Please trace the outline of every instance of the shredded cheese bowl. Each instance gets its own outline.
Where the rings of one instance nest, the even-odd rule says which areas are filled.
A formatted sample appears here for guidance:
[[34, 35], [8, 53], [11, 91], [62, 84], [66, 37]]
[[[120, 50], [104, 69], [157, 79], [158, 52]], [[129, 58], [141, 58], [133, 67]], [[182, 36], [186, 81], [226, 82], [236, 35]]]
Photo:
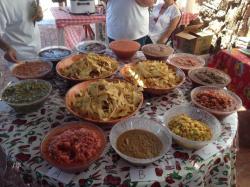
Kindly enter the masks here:
[[89, 54], [80, 54], [71, 56], [61, 61], [57, 64], [56, 69], [58, 75], [65, 79], [76, 81], [84, 81], [97, 79], [110, 77], [111, 76], [117, 71], [118, 67], [119, 66], [117, 61], [109, 56], [92, 53], [87, 53]]
[[79, 117], [84, 119], [95, 123], [106, 124], [114, 124], [121, 120], [125, 119], [135, 114], [141, 106], [143, 102], [143, 94], [139, 89], [128, 82], [118, 79], [99, 79], [97, 80], [87, 81], [76, 85], [67, 92], [65, 100], [67, 109], [73, 114]]
[[121, 74], [125, 79], [126, 80], [143, 88], [145, 92], [156, 95], [160, 95], [165, 94], [174, 89], [180, 86], [184, 83], [185, 79], [185, 75], [183, 71], [177, 68], [162, 61], [150, 60], [145, 60], [147, 61], [142, 61], [135, 63], [131, 63], [124, 66], [120, 71]]
[[180, 145], [186, 148], [191, 149], [198, 149], [204, 146], [217, 139], [221, 132], [221, 125], [217, 118], [211, 114], [205, 111], [188, 104], [189, 105], [183, 105], [172, 108], [165, 113], [164, 118], [164, 123], [171, 134], [174, 140]]

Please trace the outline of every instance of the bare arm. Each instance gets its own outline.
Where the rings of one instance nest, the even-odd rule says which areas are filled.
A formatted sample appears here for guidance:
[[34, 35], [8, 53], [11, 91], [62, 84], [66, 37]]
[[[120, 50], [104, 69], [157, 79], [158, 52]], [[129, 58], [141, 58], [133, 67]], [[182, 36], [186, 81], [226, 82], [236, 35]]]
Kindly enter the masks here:
[[170, 36], [171, 36], [172, 33], [176, 28], [178, 24], [181, 17], [179, 16], [177, 17], [172, 20], [171, 21], [169, 27], [167, 29], [161, 36], [157, 42], [158, 43], [160, 43], [165, 44]]
[[17, 62], [16, 56], [16, 52], [14, 48], [13, 48], [3, 40], [0, 38], [0, 50], [1, 48], [4, 52], [5, 50], [5, 53], [4, 58], [9, 61], [12, 62]]
[[106, 5], [108, 1], [108, 0], [100, 0], [103, 1]]
[[156, 2], [156, 0], [135, 0], [137, 3], [138, 4], [143, 7], [152, 7]]

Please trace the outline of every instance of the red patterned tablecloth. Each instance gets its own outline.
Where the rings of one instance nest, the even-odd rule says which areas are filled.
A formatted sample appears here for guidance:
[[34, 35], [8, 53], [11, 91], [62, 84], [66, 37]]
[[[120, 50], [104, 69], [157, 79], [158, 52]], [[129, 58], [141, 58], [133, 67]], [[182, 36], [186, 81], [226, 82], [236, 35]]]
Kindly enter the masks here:
[[59, 7], [53, 7], [52, 6], [51, 11], [55, 19], [56, 24], [57, 28], [63, 28], [67, 26], [74, 25], [86, 25], [94, 23], [98, 23], [105, 22], [105, 15], [96, 14], [86, 15], [74, 15], [69, 13], [65, 10], [60, 10]]
[[180, 23], [180, 25], [188, 25], [190, 22], [191, 21], [197, 18], [198, 16], [198, 14], [189, 13], [185, 12], [183, 12], [182, 15]]
[[242, 99], [243, 103], [244, 106], [249, 109], [250, 107], [250, 58], [240, 52], [238, 49], [235, 48], [230, 51], [224, 50], [219, 51], [210, 61], [208, 65], [210, 67], [214, 67], [224, 71], [225, 72], [231, 77], [232, 81], [228, 87], [228, 88], [234, 92]]
[[[89, 16], [85, 15], [74, 15], [70, 14], [66, 11], [58, 9], [60, 8], [58, 7], [53, 7], [52, 6], [51, 11], [55, 19], [57, 28], [61, 28], [72, 25], [84, 25], [94, 23], [98, 23], [105, 22], [106, 17], [105, 15], [101, 15], [95, 14]], [[199, 15], [197, 14], [196, 14], [184, 12], [182, 15], [180, 25], [187, 25]]]

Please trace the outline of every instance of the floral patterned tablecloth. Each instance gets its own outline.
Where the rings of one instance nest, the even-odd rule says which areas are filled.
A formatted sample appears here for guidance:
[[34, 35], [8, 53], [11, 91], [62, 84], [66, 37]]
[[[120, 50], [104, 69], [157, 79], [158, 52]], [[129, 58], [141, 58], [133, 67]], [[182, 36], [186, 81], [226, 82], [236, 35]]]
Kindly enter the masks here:
[[[119, 157], [111, 147], [108, 139], [109, 127], [104, 129], [107, 136], [108, 143], [104, 152], [100, 159], [92, 164], [86, 171], [75, 174], [73, 180], [68, 184], [64, 184], [46, 175], [51, 166], [41, 158], [40, 151], [40, 144], [45, 135], [52, 129], [66, 122], [79, 121], [79, 119], [73, 116], [66, 110], [63, 97], [67, 89], [72, 85], [55, 76], [49, 80], [53, 85], [53, 92], [42, 108], [37, 111], [25, 115], [17, 114], [8, 108], [6, 111], [2, 110], [0, 114], [0, 142], [6, 152], [19, 162], [21, 165], [22, 176], [25, 181], [29, 183], [33, 180], [43, 184], [48, 184], [52, 186], [79, 187], [102, 186], [116, 186], [125, 187], [150, 186], [154, 187], [163, 186], [188, 186], [192, 187], [199, 186], [235, 186], [235, 148], [233, 144], [237, 129], [238, 123], [236, 113], [229, 116], [221, 120], [222, 126], [222, 132], [217, 141], [213, 142], [219, 151], [215, 151], [210, 158], [204, 160], [193, 150], [184, 149], [173, 143], [171, 150], [163, 157], [149, 166], [154, 168], [157, 176], [162, 176], [160, 181], [138, 182], [132, 182], [129, 174], [130, 168], [136, 167], [131, 165]], [[192, 87], [192, 83], [188, 79], [183, 86], [165, 95], [158, 97], [154, 97], [149, 95], [145, 95], [145, 100], [142, 107], [136, 116], [153, 119], [159, 122], [166, 111], [172, 107], [189, 102], [189, 94]]]

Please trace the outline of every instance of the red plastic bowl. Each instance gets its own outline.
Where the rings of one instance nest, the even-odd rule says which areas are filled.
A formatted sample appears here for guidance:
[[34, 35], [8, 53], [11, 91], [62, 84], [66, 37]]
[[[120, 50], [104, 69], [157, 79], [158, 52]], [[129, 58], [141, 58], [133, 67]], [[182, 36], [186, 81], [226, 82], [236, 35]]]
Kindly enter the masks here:
[[128, 59], [132, 58], [139, 49], [140, 49], [141, 45], [137, 42], [130, 40], [118, 40], [111, 42], [109, 45], [110, 49], [112, 49], [112, 50], [118, 58], [123, 59]]

